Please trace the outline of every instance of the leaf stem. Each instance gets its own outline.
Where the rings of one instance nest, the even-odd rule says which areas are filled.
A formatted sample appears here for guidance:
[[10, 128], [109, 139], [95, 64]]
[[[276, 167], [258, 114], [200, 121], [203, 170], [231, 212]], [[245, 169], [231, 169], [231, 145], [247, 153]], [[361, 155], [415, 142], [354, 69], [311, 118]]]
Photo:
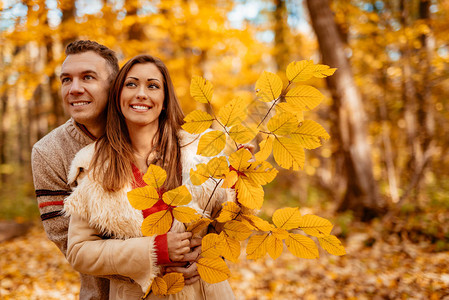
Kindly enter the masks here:
[[282, 92], [280, 96], [276, 99], [275, 99], [273, 104], [268, 111], [262, 120], [258, 125], [257, 128], [261, 127], [260, 126], [268, 116], [271, 111], [278, 102], [285, 97], [285, 95], [288, 90], [290, 86], [293, 82], [289, 81], [288, 85], [286, 87]]
[[[225, 124], [224, 126], [214, 115], [216, 121], [218, 122], [218, 123], [224, 130], [227, 135], [230, 136], [230, 134], [226, 128]], [[231, 138], [231, 139], [234, 143], [236, 148], [238, 149], [238, 146], [236, 142]]]
[[[225, 126], [220, 122], [215, 114], [214, 110], [210, 102], [208, 100], [208, 103], [209, 107], [214, 119], [224, 130], [227, 135], [230, 136], [230, 135]], [[234, 141], [233, 141], [235, 145], [235, 146], [238, 150], [238, 146], [236, 142]]]
[[274, 135], [274, 133], [270, 132], [268, 132], [260, 130], [259, 133], [263, 133], [269, 135]]
[[220, 179], [217, 183], [216, 181], [216, 184], [212, 192], [204, 209], [203, 210], [203, 214], [204, 214], [208, 206], [209, 205], [212, 198], [218, 186], [221, 182], [224, 179]]
[[261, 127], [260, 126], [268, 116], [271, 111], [277, 103], [281, 98], [279, 97], [278, 99], [274, 100], [274, 102], [272, 106], [271, 106], [266, 114], [258, 125], [257, 128]]

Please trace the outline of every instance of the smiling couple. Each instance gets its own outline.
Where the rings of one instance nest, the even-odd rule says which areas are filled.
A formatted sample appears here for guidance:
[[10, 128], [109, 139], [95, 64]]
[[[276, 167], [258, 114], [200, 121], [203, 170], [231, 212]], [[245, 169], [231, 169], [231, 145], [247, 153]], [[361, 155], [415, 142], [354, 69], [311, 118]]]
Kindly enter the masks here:
[[[148, 237], [142, 237], [141, 226], [145, 213], [131, 207], [126, 195], [129, 190], [146, 185], [141, 178], [151, 163], [160, 166], [168, 173], [163, 188], [169, 190], [185, 184], [192, 195], [190, 206], [202, 213], [211, 192], [207, 182], [201, 187], [190, 185], [188, 173], [197, 163], [204, 162], [205, 158], [196, 155], [198, 136], [187, 133], [181, 129], [184, 117], [167, 68], [162, 61], [149, 55], [139, 55], [126, 62], [120, 71], [115, 53], [108, 48], [93, 41], [79, 40], [69, 44], [66, 48], [66, 58], [62, 65], [60, 77], [62, 98], [64, 109], [71, 117], [67, 122], [52, 131], [33, 146], [32, 157], [33, 178], [42, 221], [48, 237], [57, 245], [69, 262], [81, 275], [80, 299], [140, 299], [147, 290], [156, 276], [166, 272], [178, 272], [184, 275], [186, 285], [182, 291], [165, 299], [235, 299], [227, 280], [217, 284], [208, 284], [199, 278], [195, 261], [201, 251], [201, 239], [192, 237], [182, 224], [176, 222], [167, 234]], [[213, 195], [209, 211], [218, 207], [225, 201], [235, 201], [235, 194], [223, 189]], [[151, 293], [146, 299], [161, 299]]]

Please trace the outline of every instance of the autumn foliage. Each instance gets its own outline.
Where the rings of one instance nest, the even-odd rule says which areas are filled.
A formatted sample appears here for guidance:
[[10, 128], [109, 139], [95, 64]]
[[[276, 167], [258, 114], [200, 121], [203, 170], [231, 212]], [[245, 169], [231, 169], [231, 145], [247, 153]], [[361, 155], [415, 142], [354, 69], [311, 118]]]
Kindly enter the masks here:
[[[314, 215], [301, 215], [297, 206], [277, 209], [273, 214], [271, 223], [256, 216], [253, 211], [261, 208], [264, 201], [263, 185], [273, 181], [279, 171], [266, 160], [272, 154], [278, 166], [287, 169], [298, 170], [303, 168], [305, 161], [304, 149], [313, 149], [321, 146], [322, 141], [330, 138], [324, 127], [313, 121], [304, 119], [304, 112], [312, 109], [319, 105], [324, 96], [315, 88], [301, 83], [313, 77], [322, 78], [332, 75], [337, 70], [305, 60], [289, 63], [286, 73], [288, 83], [285, 88], [280, 76], [265, 71], [257, 81], [255, 87], [257, 99], [268, 104], [267, 111], [260, 120], [248, 120], [246, 106], [241, 98], [235, 98], [219, 109], [216, 115], [213, 109], [213, 84], [199, 76], [193, 77], [190, 88], [190, 94], [198, 102], [208, 105], [212, 113], [196, 110], [186, 116], [183, 129], [190, 133], [201, 134], [196, 154], [212, 158], [207, 163], [202, 163], [190, 170], [190, 182], [198, 186], [209, 180], [215, 184], [212, 194], [219, 188], [234, 188], [237, 196], [236, 202], [226, 202], [217, 218], [209, 218], [204, 215], [208, 205], [200, 212], [185, 206], [193, 199], [185, 185], [165, 192], [161, 189], [167, 176], [161, 167], [151, 165], [143, 178], [147, 186], [135, 189], [127, 194], [132, 206], [140, 210], [148, 209], [161, 200], [165, 203], [165, 209], [147, 216], [142, 223], [142, 232], [144, 236], [167, 233], [172, 226], [173, 218], [187, 225], [187, 231], [197, 234], [209, 226], [220, 225], [221, 230], [205, 235], [202, 240], [202, 252], [196, 262], [201, 279], [209, 283], [217, 283], [229, 278], [230, 272], [224, 259], [237, 263], [240, 255], [241, 242], [248, 239], [246, 250], [247, 259], [260, 259], [268, 253], [275, 260], [281, 255], [285, 244], [290, 252], [297, 257], [312, 259], [319, 258], [318, 246], [309, 236], [316, 237], [321, 247], [329, 253], [335, 255], [345, 255], [345, 249], [337, 237], [331, 234], [333, 226], [328, 220]], [[176, 294], [184, 287], [183, 274], [172, 273], [155, 279], [149, 290], [158, 295]], [[242, 145], [250, 142], [260, 135], [259, 151], [254, 155]], [[221, 130], [208, 130], [215, 121]]]

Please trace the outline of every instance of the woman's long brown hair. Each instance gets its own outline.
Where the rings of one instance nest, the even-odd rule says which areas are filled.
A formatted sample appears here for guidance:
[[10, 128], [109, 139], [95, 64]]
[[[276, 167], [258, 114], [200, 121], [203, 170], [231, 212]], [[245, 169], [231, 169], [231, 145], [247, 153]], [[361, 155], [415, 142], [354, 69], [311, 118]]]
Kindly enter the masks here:
[[180, 147], [177, 134], [183, 123], [184, 116], [178, 100], [167, 68], [162, 61], [149, 55], [139, 55], [128, 61], [120, 70], [109, 91], [107, 110], [107, 122], [104, 135], [98, 139], [94, 156], [90, 166], [94, 180], [100, 182], [106, 191], [117, 191], [134, 180], [132, 169], [132, 165], [135, 161], [133, 154], [133, 149], [124, 117], [120, 107], [120, 97], [127, 74], [134, 65], [139, 64], [153, 63], [163, 75], [164, 81], [164, 104], [158, 122], [158, 131], [153, 141], [160, 158], [156, 163], [165, 169], [167, 173], [167, 179], [164, 185], [165, 189], [172, 189], [181, 185], [182, 179], [179, 171], [180, 161]]

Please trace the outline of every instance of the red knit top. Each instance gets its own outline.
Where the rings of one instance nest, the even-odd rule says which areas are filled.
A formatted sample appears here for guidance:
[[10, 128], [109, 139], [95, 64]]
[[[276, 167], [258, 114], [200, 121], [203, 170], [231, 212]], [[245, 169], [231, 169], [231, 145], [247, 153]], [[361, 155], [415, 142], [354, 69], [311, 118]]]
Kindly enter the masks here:
[[[162, 264], [167, 264], [172, 262], [169, 257], [167, 239], [167, 233], [162, 235], [157, 235], [155, 239], [155, 245], [157, 257], [157, 264], [161, 265]], [[143, 210], [142, 213], [144, 218], [150, 215], [159, 211], [167, 209], [169, 206], [164, 202], [160, 199], [155, 205], [148, 209]], [[143, 179], [143, 175], [137, 167], [133, 163], [132, 169], [135, 180], [133, 185], [133, 189], [146, 186], [146, 184]], [[160, 196], [165, 191], [161, 190], [157, 190]]]

